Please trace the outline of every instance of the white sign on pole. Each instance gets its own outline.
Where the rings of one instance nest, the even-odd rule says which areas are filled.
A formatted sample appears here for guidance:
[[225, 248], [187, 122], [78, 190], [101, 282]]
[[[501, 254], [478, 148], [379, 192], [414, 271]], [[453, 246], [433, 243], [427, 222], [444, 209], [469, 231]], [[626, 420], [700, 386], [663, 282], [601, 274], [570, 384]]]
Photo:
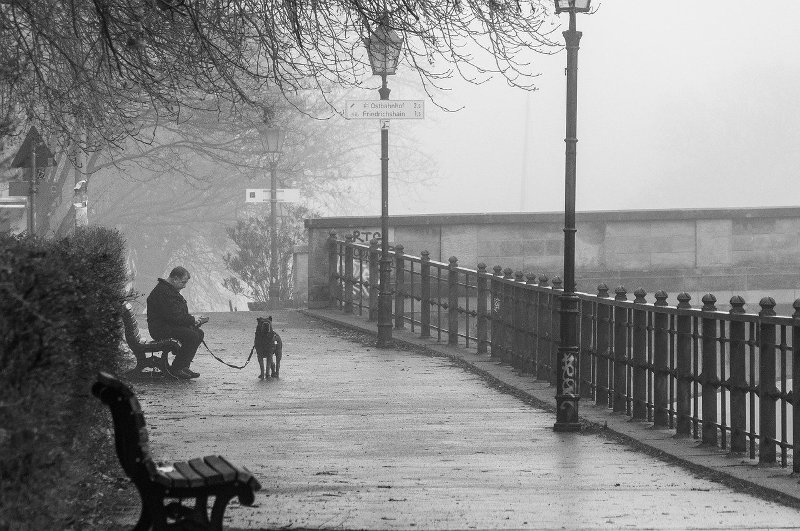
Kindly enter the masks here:
[[381, 120], [404, 119], [424, 119], [424, 100], [350, 100], [346, 102], [345, 115], [346, 119], [377, 119]]
[[[271, 198], [271, 189], [246, 189], [246, 196], [245, 201], [249, 203], [255, 203], [270, 202]], [[300, 201], [300, 189], [276, 189], [276, 197], [278, 202], [286, 202], [295, 203]]]
[[300, 189], [277, 189], [277, 200], [280, 202], [288, 202], [295, 203], [300, 202]]
[[246, 189], [246, 197], [245, 201], [249, 203], [258, 202], [270, 202], [270, 189]]

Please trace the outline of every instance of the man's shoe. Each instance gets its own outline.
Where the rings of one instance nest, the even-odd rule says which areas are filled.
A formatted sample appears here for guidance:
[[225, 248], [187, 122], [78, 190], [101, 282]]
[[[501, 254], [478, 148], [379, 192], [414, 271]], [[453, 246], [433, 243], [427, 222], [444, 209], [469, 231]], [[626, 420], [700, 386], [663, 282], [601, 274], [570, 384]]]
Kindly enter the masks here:
[[179, 373], [181, 369], [182, 368], [176, 367], [175, 367], [169, 364], [165, 364], [165, 371], [170, 377], [175, 378], [180, 378]]
[[193, 378], [198, 378], [200, 375], [200, 373], [190, 370], [187, 366], [187, 368], [184, 368], [184, 371], [188, 373]]
[[177, 369], [177, 371], [173, 370], [172, 373], [175, 376], [181, 379], [191, 379], [194, 377], [184, 368], [179, 368], [181, 369]]

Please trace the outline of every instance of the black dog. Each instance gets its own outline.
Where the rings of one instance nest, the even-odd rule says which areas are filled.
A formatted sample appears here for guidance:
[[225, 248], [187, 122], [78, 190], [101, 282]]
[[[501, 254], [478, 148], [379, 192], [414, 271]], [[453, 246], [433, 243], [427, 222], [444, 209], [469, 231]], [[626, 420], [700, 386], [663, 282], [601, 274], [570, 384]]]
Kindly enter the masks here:
[[[272, 315], [266, 318], [258, 317], [254, 343], [260, 368], [260, 372], [259, 379], [269, 378], [271, 376], [275, 378], [279, 377], [280, 364], [282, 356], [282, 341], [278, 333], [275, 332], [272, 326]], [[265, 372], [265, 359], [267, 360], [266, 373]]]

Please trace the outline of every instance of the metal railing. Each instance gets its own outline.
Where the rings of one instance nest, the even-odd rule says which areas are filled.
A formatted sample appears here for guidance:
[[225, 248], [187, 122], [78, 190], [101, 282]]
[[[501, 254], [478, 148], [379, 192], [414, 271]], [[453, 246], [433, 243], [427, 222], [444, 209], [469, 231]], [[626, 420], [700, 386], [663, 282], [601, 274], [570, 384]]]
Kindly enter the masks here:
[[[800, 355], [800, 299], [794, 302], [793, 317], [776, 316], [772, 297], [761, 298], [759, 314], [745, 312], [745, 301], [737, 295], [730, 299], [730, 311], [718, 311], [713, 294], [704, 295], [701, 308], [692, 307], [689, 293], [678, 293], [675, 307], [667, 303], [668, 294], [659, 290], [650, 303], [644, 290], [637, 288], [631, 301], [624, 286], [616, 288], [612, 299], [607, 286], [601, 283], [596, 294], [580, 293], [580, 316], [579, 389], [582, 397], [639, 421], [651, 422], [657, 427], [674, 429], [677, 436], [691, 437], [767, 464], [778, 463], [800, 474], [800, 459], [794, 459], [794, 441], [800, 439], [800, 420], [793, 419], [794, 396], [792, 383], [800, 374], [796, 361]], [[454, 256], [446, 263], [431, 260], [426, 251], [419, 257], [405, 255], [400, 244], [390, 251], [393, 266], [391, 284], [394, 328], [408, 327], [418, 335], [477, 350], [541, 381], [555, 385], [554, 362], [558, 346], [560, 279], [521, 273], [495, 266], [492, 273], [481, 263], [476, 271], [459, 266]], [[365, 245], [330, 234], [330, 299], [343, 311], [377, 318], [378, 241]]]

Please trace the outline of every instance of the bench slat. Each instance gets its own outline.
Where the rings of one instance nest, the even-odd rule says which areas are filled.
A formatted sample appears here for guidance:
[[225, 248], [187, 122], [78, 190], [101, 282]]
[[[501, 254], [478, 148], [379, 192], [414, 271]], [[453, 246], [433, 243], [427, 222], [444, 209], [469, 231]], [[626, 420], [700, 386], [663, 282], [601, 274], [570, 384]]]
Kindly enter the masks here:
[[215, 485], [224, 483], [223, 476], [218, 472], [208, 465], [200, 458], [196, 458], [188, 461], [188, 464], [201, 476], [205, 479], [207, 485]]
[[152, 483], [165, 487], [170, 488], [172, 487], [172, 481], [167, 477], [163, 474], [159, 472], [156, 465], [151, 458], [147, 458], [142, 464], [147, 472], [149, 478]]
[[235, 469], [237, 473], [237, 479], [238, 481], [247, 485], [255, 490], [259, 490], [261, 487], [260, 483], [257, 480], [253, 475], [246, 467], [233, 465], [233, 464], [222, 456], [219, 456], [220, 459], [226, 463], [230, 467]]
[[204, 477], [195, 472], [187, 462], [177, 462], [172, 466], [177, 470], [186, 478], [191, 488], [200, 487], [207, 485]]
[[234, 482], [237, 478], [237, 470], [218, 456], [212, 456], [207, 456], [203, 458], [204, 461], [222, 475], [225, 482]]
[[169, 468], [157, 468], [159, 474], [163, 475], [169, 480], [170, 484], [170, 488], [184, 488], [189, 487], [190, 483], [188, 479], [179, 471], [173, 468], [175, 467]]

